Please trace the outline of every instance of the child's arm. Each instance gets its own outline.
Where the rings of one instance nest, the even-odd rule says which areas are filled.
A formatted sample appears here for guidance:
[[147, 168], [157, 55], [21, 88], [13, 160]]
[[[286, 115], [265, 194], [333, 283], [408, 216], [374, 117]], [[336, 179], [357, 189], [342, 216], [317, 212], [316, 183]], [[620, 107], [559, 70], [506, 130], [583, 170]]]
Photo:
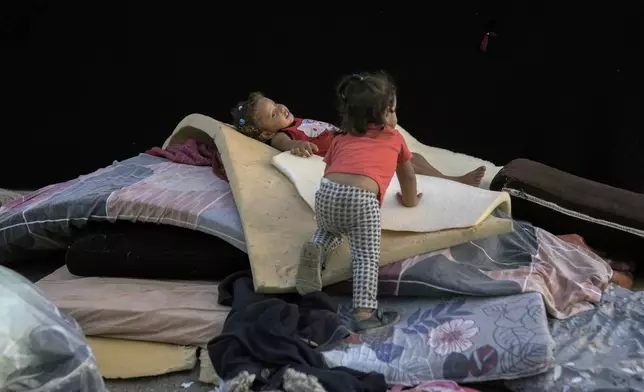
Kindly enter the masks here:
[[297, 155], [305, 157], [309, 157], [315, 153], [319, 151], [316, 145], [312, 143], [304, 141], [299, 141], [293, 140], [284, 133], [276, 133], [271, 140], [271, 146], [281, 151], [291, 151], [295, 155]]
[[398, 164], [396, 172], [401, 188], [401, 193], [398, 194], [398, 199], [405, 207], [415, 207], [419, 202], [422, 195], [417, 193], [417, 182], [413, 164], [412, 161], [413, 156], [403, 138], [398, 134], [399, 139], [400, 137], [401, 148], [398, 159]]
[[402, 204], [407, 207], [415, 207], [419, 202], [422, 194], [418, 194], [416, 177], [411, 159], [404, 162], [398, 165], [396, 172], [401, 188], [401, 193], [398, 194], [398, 198], [401, 203]]

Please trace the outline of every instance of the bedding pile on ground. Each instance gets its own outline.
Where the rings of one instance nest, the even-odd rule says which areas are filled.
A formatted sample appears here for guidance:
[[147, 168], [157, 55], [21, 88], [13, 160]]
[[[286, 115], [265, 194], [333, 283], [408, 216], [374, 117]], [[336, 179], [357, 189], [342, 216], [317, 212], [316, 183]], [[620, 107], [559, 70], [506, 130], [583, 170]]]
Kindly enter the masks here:
[[38, 287], [63, 311], [78, 321], [86, 335], [193, 346], [204, 345], [220, 333], [225, 319], [228, 313], [228, 308], [217, 304], [218, 289], [216, 284], [210, 282], [188, 281], [168, 281], [118, 278], [84, 277], [73, 276], [65, 265], [37, 283]]
[[[99, 367], [105, 378], [126, 378], [155, 375], [192, 368], [197, 361], [198, 351], [222, 331], [230, 308], [218, 304], [218, 284], [214, 282], [151, 280], [125, 278], [83, 277], [72, 275], [65, 265], [36, 284], [41, 291], [61, 309], [76, 320], [89, 338], [90, 347], [95, 348]], [[201, 381], [217, 384], [220, 379], [210, 370], [211, 365], [200, 373]], [[130, 355], [131, 350], [137, 351], [137, 355]]]
[[[96, 353], [98, 365], [105, 376], [117, 378], [159, 374], [192, 367], [199, 357], [203, 382], [221, 383], [222, 391], [262, 386], [289, 392], [314, 387], [323, 390], [399, 391], [412, 386], [414, 391], [445, 390], [502, 390], [497, 381], [514, 391], [618, 388], [623, 390], [643, 388], [636, 375], [644, 371], [644, 301], [640, 295], [611, 284], [615, 274], [608, 262], [575, 235], [557, 235], [509, 216], [509, 207], [480, 212], [485, 219], [472, 227], [427, 233], [385, 231], [378, 295], [383, 306], [398, 310], [402, 319], [394, 326], [357, 336], [348, 330], [349, 258], [345, 248], [331, 261], [325, 280], [331, 284], [324, 292], [302, 297], [291, 292], [299, 248], [315, 229], [312, 210], [289, 179], [271, 164], [278, 151], [244, 137], [226, 125], [202, 115], [186, 116], [163, 147], [124, 161], [65, 183], [52, 185], [11, 201], [0, 209], [0, 258], [17, 261], [41, 250], [66, 249], [66, 265], [37, 283], [39, 288], [59, 308], [76, 319]], [[453, 175], [484, 164], [488, 169], [484, 183], [489, 184], [501, 168], [481, 160], [422, 145], [401, 129], [411, 149], [422, 154], [440, 170]], [[489, 198], [495, 207], [507, 205], [504, 200]]]

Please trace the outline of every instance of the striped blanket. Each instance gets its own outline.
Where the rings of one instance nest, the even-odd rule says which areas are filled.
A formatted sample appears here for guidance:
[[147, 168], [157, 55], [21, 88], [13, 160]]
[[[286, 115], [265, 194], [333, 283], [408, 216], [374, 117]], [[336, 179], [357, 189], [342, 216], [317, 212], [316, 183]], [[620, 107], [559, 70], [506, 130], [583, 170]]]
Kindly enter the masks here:
[[125, 220], [135, 222], [150, 222], [177, 226], [204, 232], [220, 238], [245, 251], [245, 242], [240, 219], [229, 185], [212, 174], [212, 167], [180, 164], [147, 154], [142, 154], [69, 181], [48, 186], [5, 203], [0, 209], [0, 262], [23, 258], [27, 252], [37, 250], [60, 249], [69, 246], [79, 230], [85, 228], [88, 222]]

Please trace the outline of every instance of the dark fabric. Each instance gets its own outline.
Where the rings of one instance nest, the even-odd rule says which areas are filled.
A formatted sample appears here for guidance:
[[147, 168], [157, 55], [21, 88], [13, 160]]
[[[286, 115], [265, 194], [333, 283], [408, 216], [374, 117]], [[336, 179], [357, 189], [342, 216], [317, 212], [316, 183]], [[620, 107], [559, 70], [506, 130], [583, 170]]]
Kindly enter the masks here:
[[[644, 195], [588, 180], [536, 162], [524, 159], [517, 159], [506, 165], [493, 180], [490, 188], [494, 190], [513, 189], [552, 203], [564, 208], [599, 219], [640, 230], [644, 230]], [[522, 198], [512, 196], [512, 214], [515, 219], [526, 220], [556, 235], [574, 233], [583, 236], [592, 247], [608, 253], [611, 256], [624, 257], [635, 260], [644, 252], [644, 238], [634, 234], [564, 214], [546, 206], [542, 206]]]
[[268, 295], [255, 293], [250, 272], [233, 274], [219, 284], [220, 303], [232, 307], [221, 334], [209, 343], [208, 352], [217, 373], [223, 380], [231, 380], [244, 371], [256, 376], [255, 390], [268, 386], [275, 388], [280, 387], [282, 375], [287, 368], [292, 368], [300, 372], [317, 377], [327, 391], [386, 391], [387, 387], [383, 375], [374, 373], [366, 374], [343, 368], [328, 369], [322, 354], [318, 351], [341, 341], [351, 333], [342, 323], [337, 314], [337, 306], [328, 295], [318, 292], [303, 296], [293, 295]]
[[232, 273], [250, 268], [247, 254], [221, 239], [201, 232], [166, 225], [120, 222], [115, 224], [105, 223], [93, 225], [90, 232], [76, 240], [67, 251], [65, 260], [70, 272], [79, 276], [99, 276], [150, 279], [217, 280], [221, 280]]

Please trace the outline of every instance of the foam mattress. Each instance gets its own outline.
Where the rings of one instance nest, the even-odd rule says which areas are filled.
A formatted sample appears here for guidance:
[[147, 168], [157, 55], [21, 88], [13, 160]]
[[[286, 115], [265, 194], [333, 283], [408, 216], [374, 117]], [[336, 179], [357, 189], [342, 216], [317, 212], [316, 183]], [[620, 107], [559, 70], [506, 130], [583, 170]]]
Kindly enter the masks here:
[[[448, 229], [472, 227], [479, 224], [497, 208], [510, 216], [510, 196], [504, 192], [497, 192], [470, 186], [454, 181], [430, 176], [416, 175], [418, 192], [424, 194], [419, 204], [413, 208], [404, 207], [397, 200], [396, 196], [401, 190], [397, 175], [394, 174], [390, 186], [385, 194], [381, 211], [381, 226], [383, 230], [418, 232], [432, 232]], [[291, 180], [300, 195], [311, 209], [315, 211], [315, 195], [320, 185], [326, 165], [321, 157], [315, 156], [308, 158], [299, 157], [288, 152], [283, 152], [274, 156], [272, 160], [273, 165]]]
[[[234, 198], [242, 221], [255, 287], [258, 292], [276, 293], [293, 291], [297, 264], [301, 247], [309, 239], [315, 228], [313, 212], [299, 195], [296, 189], [286, 176], [272, 166], [271, 160], [279, 151], [269, 146], [246, 137], [227, 125], [202, 115], [194, 114], [183, 119], [165, 144], [176, 143], [187, 137], [197, 138], [214, 137], [229, 179]], [[479, 238], [511, 231], [512, 227], [511, 221], [488, 216], [481, 224], [469, 228], [446, 230], [431, 233], [383, 232], [381, 251], [381, 264], [384, 265], [426, 252], [451, 246]], [[348, 249], [345, 243], [329, 260], [323, 276], [324, 283], [329, 285], [351, 277], [351, 265]]]
[[109, 379], [123, 379], [153, 376], [192, 369], [196, 365], [197, 357], [197, 348], [158, 343], [96, 337], [88, 337], [87, 341], [96, 357], [99, 370], [103, 377]]
[[166, 281], [118, 278], [82, 277], [73, 275], [63, 266], [38, 282], [37, 285], [50, 300], [79, 323], [85, 335], [193, 346], [204, 345], [221, 332], [229, 308], [217, 304], [218, 288], [217, 283], [209, 282]]

